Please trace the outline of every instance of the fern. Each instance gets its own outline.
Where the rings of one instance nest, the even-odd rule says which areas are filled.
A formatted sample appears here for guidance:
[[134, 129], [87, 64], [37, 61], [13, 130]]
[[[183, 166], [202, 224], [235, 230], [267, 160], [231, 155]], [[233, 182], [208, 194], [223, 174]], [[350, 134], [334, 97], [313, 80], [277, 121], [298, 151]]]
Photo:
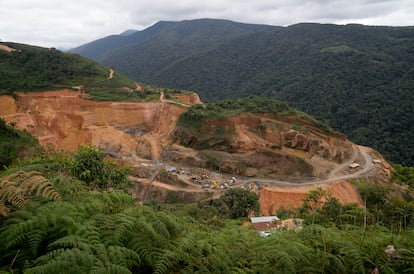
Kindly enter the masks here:
[[87, 240], [78, 235], [70, 235], [63, 237], [49, 244], [48, 248], [54, 250], [62, 249], [62, 250], [66, 249], [75, 248], [89, 252], [91, 251], [90, 245]]
[[56, 250], [51, 252], [44, 256], [39, 257], [36, 261], [37, 266], [33, 267], [26, 272], [30, 273], [88, 273], [90, 269], [94, 266], [95, 262], [95, 256], [87, 252], [79, 250], [80, 249], [72, 248], [74, 249]]
[[107, 273], [113, 274], [111, 273], [118, 274], [131, 274], [132, 272], [127, 268], [122, 266], [116, 265], [108, 265], [110, 266], [95, 267], [91, 269], [90, 273], [97, 274], [109, 274]]
[[2, 177], [0, 183], [0, 197], [1, 201], [0, 208], [0, 214], [6, 216], [10, 211], [10, 209], [20, 209], [29, 201], [31, 201], [32, 197], [40, 197], [47, 200], [58, 201], [62, 199], [59, 193], [55, 191], [51, 183], [38, 172], [26, 172], [21, 171]]

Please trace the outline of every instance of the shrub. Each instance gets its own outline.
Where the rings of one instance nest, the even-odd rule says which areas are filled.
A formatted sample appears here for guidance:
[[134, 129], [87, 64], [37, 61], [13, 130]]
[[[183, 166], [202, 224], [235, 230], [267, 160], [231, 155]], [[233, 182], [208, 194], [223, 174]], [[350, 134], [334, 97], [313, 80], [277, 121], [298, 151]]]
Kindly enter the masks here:
[[255, 193], [245, 189], [239, 188], [235, 188], [227, 190], [220, 199], [225, 203], [228, 209], [228, 214], [230, 218], [234, 218], [245, 217], [249, 216], [251, 213], [258, 213], [260, 210], [259, 200], [259, 196]]
[[129, 170], [125, 168], [119, 168], [115, 163], [103, 161], [105, 154], [102, 150], [94, 147], [90, 145], [86, 146], [81, 145], [74, 157], [74, 162], [71, 169], [74, 176], [90, 185], [94, 185], [98, 187], [105, 188], [121, 186], [129, 182], [128, 177]]

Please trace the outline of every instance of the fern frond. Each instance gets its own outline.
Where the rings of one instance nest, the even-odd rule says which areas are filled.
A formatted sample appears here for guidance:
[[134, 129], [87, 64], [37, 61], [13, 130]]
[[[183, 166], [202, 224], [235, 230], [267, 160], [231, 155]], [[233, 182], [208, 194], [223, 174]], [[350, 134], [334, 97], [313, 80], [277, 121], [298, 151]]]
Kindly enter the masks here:
[[116, 265], [122, 265], [131, 268], [135, 266], [140, 266], [141, 264], [141, 259], [139, 255], [135, 252], [134, 251], [124, 247], [116, 246], [110, 246], [108, 247], [107, 248], [107, 252], [111, 262], [112, 263]]
[[368, 260], [365, 255], [361, 251], [358, 246], [348, 241], [341, 241], [336, 243], [338, 247], [340, 254], [344, 257], [347, 262], [347, 265], [352, 268], [355, 272], [359, 273], [363, 273], [366, 271], [364, 263]]
[[76, 248], [83, 251], [91, 252], [90, 244], [84, 239], [80, 236], [78, 235], [69, 235], [62, 238], [60, 238], [52, 243], [48, 245], [48, 248], [53, 250], [62, 249], [72, 248]]
[[133, 198], [129, 195], [122, 191], [118, 190], [112, 190], [114, 191], [109, 191], [103, 192], [100, 196], [99, 194], [99, 198], [103, 200], [107, 206], [115, 207], [118, 206], [125, 204], [130, 204], [133, 202]]
[[182, 232], [183, 228], [178, 222], [177, 219], [173, 218], [174, 217], [163, 212], [157, 212], [157, 215], [160, 220], [162, 220], [162, 221], [164, 225], [167, 229], [168, 230], [168, 234], [174, 237], [176, 237], [178, 233]]
[[55, 250], [43, 256], [39, 257], [36, 261], [37, 266], [29, 269], [27, 273], [88, 273], [95, 263], [96, 259], [94, 255], [84, 251], [74, 248], [72, 249], [65, 249]]
[[101, 234], [99, 229], [94, 221], [85, 221], [82, 226], [80, 226], [78, 232], [77, 230], [76, 234], [82, 236], [82, 238], [86, 239], [89, 244], [96, 245], [101, 244], [102, 242]]
[[93, 274], [129, 274], [133, 273], [127, 268], [119, 265], [113, 264], [109, 264], [111, 265], [100, 266], [96, 266], [91, 269], [90, 273]]
[[330, 254], [327, 254], [328, 259], [330, 268], [338, 273], [345, 273], [349, 272], [347, 270], [344, 262], [343, 259], [338, 256], [334, 255], [329, 253]]
[[156, 217], [151, 221], [151, 225], [156, 233], [165, 239], [170, 239], [171, 237], [166, 225], [165, 224], [161, 219]]
[[31, 200], [32, 197], [41, 197], [45, 199], [55, 201], [59, 201], [62, 199], [59, 193], [55, 191], [51, 183], [38, 172], [33, 171], [29, 172], [19, 171], [3, 177], [0, 181], [0, 198], [3, 202], [4, 205], [10, 205], [10, 207], [19, 209], [23, 207], [26, 202]]
[[2, 200], [0, 200], [0, 215], [3, 216], [7, 216], [10, 212], [10, 208], [9, 208], [5, 205], [4, 204]]
[[13, 207], [17, 208], [21, 208], [23, 205], [25, 201], [24, 196], [20, 189], [16, 186], [16, 182], [12, 181], [9, 181], [8, 178], [3, 178], [3, 179], [0, 183], [0, 197], [4, 203], [10, 204]]
[[23, 243], [27, 241], [28, 235], [36, 226], [36, 224], [34, 220], [28, 220], [28, 221], [15, 224], [16, 225], [9, 225], [5, 231], [4, 231], [0, 234], [0, 238], [6, 243], [6, 248], [10, 249]]
[[158, 274], [168, 273], [167, 272], [167, 271], [172, 265], [172, 263], [174, 256], [172, 252], [168, 252], [161, 251], [161, 252], [157, 254], [155, 264], [154, 262], [153, 269], [153, 273]]

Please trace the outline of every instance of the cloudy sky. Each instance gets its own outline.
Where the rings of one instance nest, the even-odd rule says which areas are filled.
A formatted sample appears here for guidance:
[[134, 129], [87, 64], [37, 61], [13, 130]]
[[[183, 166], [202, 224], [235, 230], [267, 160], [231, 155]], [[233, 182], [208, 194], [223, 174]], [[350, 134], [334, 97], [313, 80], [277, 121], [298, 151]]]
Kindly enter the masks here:
[[203, 18], [228, 19], [239, 22], [288, 26], [296, 23], [305, 22], [333, 23], [337, 24], [356, 23], [372, 25], [410, 26], [414, 25], [414, 0], [408, 0], [239, 0], [129, 0], [0, 0], [0, 40], [5, 41], [11, 41], [49, 47], [55, 47], [63, 49], [71, 48], [111, 34], [116, 34], [128, 29], [134, 29], [141, 30], [160, 20], [180, 21], [181, 20]]

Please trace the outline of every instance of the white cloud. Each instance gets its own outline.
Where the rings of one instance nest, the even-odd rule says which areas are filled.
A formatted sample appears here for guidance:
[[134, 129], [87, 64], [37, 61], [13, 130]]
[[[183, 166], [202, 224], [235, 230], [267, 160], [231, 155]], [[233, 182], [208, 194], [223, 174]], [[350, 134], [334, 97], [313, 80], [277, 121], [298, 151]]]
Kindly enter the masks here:
[[188, 19], [207, 18], [227, 19], [240, 22], [288, 26], [300, 22], [343, 23], [358, 23], [374, 25], [414, 25], [414, 1], [408, 0], [264, 0], [257, 1], [245, 0], [213, 0], [205, 1], [183, 0], [168, 1], [162, 0], [120, 0], [116, 1], [102, 0], [22, 0], [18, 1], [6, 0], [0, 6], [0, 38], [5, 41], [13, 41], [51, 47], [59, 47], [70, 48], [111, 34], [118, 33], [130, 28], [141, 29], [161, 20], [172, 20], [176, 21]]

